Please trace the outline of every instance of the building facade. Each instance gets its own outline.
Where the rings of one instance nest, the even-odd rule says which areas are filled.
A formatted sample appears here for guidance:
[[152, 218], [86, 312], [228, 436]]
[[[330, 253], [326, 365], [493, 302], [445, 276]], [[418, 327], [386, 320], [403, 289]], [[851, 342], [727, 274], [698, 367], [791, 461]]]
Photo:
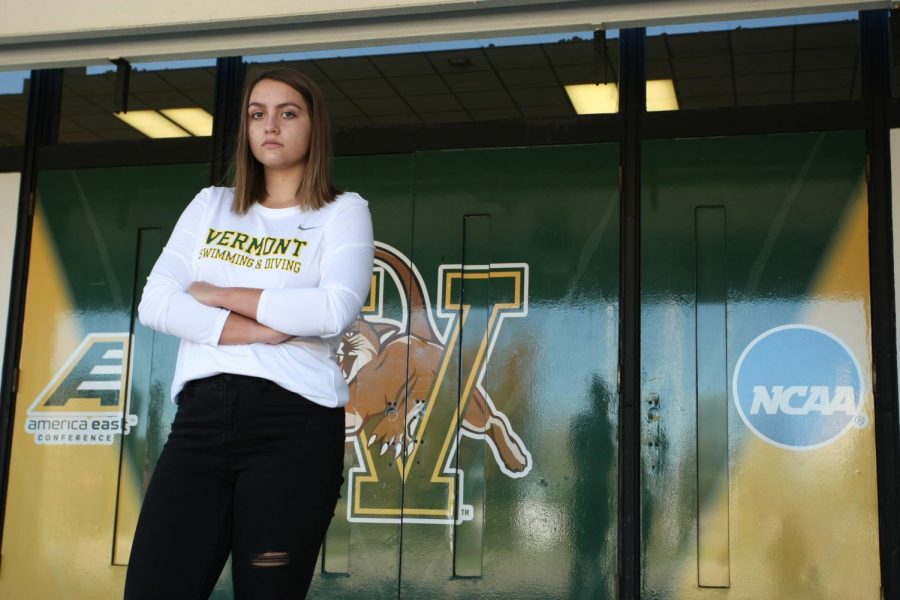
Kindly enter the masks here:
[[[338, 361], [354, 392], [346, 411], [345, 484], [310, 593], [310, 598], [900, 598], [900, 499], [895, 252], [891, 156], [900, 157], [900, 24], [890, 1], [725, 1], [337, 2], [157, 2], [150, 11], [91, 1], [9, 6], [0, 30], [0, 278], [5, 343], [0, 384], [0, 598], [120, 597], [140, 501], [176, 409], [168, 395], [178, 341], [141, 326], [135, 313], [144, 281], [185, 204], [204, 186], [227, 184], [243, 77], [251, 70], [282, 63], [311, 75], [325, 91], [336, 135], [336, 183], [369, 199], [377, 245], [371, 291], [358, 321], [343, 337]], [[271, 247], [253, 255], [222, 242], [214, 250], [221, 261], [265, 261], [289, 271], [303, 265]], [[225, 568], [213, 598], [230, 598], [230, 572]]]

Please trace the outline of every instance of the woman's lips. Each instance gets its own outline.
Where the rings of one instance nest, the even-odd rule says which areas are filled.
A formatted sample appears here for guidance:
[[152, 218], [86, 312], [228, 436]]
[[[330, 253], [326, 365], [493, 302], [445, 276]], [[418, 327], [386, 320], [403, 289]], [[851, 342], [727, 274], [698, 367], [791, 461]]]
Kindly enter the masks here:
[[263, 147], [280, 147], [283, 145], [279, 143], [274, 141], [267, 141], [263, 143]]

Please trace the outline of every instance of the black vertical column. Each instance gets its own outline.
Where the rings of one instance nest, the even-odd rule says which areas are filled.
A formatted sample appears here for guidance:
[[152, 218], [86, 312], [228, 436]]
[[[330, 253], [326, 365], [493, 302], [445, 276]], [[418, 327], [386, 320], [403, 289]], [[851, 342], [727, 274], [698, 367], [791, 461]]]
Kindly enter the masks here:
[[37, 183], [38, 163], [38, 154], [41, 148], [57, 141], [62, 92], [63, 70], [31, 71], [25, 143], [21, 179], [7, 326], [0, 391], [0, 516], [0, 545], [2, 538], [8, 483], [12, 433], [15, 414], [15, 400], [18, 384], [18, 366], [21, 347], [28, 266]]
[[627, 29], [620, 33], [620, 111], [624, 120], [625, 135], [621, 146], [620, 235], [620, 303], [619, 358], [620, 371], [619, 458], [619, 538], [618, 542], [619, 598], [626, 600], [638, 599], [640, 595], [640, 294], [640, 187], [641, 181], [640, 122], [645, 110], [646, 91], [644, 60], [645, 29]]
[[215, 98], [213, 129], [213, 145], [214, 151], [211, 169], [211, 181], [213, 185], [223, 185], [227, 177], [239, 125], [241, 108], [240, 103], [245, 70], [242, 57], [217, 58], [216, 67]]
[[898, 465], [898, 427], [897, 362], [893, 251], [892, 236], [890, 135], [888, 117], [890, 101], [890, 27], [888, 10], [860, 12], [861, 79], [865, 113], [868, 166], [868, 210], [873, 359], [873, 370], [880, 552], [883, 599], [900, 599], [900, 531], [898, 527]]

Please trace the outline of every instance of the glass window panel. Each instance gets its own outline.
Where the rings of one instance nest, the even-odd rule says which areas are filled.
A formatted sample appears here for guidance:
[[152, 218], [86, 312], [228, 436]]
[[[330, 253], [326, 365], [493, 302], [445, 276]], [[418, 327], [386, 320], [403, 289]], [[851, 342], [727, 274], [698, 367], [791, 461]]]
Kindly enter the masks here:
[[10, 147], [23, 146], [26, 132], [27, 102], [27, 96], [30, 86], [30, 71], [8, 71], [0, 73], [0, 147]]
[[589, 31], [564, 34], [404, 45], [244, 57], [249, 66], [280, 64], [300, 70], [316, 80], [328, 100], [333, 125], [339, 129], [402, 124], [467, 122], [508, 119], [576, 117], [582, 109], [566, 89], [571, 85], [588, 86], [587, 93], [602, 91], [610, 102], [598, 112], [617, 112], [618, 31], [607, 32], [605, 46], [595, 47], [593, 33]]
[[65, 69], [59, 139], [61, 143], [99, 142], [114, 140], [136, 140], [167, 137], [201, 137], [211, 135], [214, 101], [215, 59], [144, 63], [133, 63], [128, 86], [127, 111], [118, 113], [117, 82], [116, 66], [111, 64]]
[[[759, 19], [649, 28], [647, 32], [646, 65], [649, 111], [856, 100], [860, 98], [858, 13], [832, 13], [816, 15]], [[667, 104], [654, 97], [650, 90], [653, 81], [667, 82], [667, 93], [674, 94], [673, 101]]]

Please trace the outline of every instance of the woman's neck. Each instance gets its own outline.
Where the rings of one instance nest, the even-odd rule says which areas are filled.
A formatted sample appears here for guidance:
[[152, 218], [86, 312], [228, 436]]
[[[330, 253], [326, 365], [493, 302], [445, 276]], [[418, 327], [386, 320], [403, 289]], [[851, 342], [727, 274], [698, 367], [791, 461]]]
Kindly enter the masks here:
[[265, 169], [265, 182], [267, 195], [261, 204], [270, 208], [278, 208], [299, 205], [297, 194], [303, 178], [305, 164], [291, 169], [279, 170]]

